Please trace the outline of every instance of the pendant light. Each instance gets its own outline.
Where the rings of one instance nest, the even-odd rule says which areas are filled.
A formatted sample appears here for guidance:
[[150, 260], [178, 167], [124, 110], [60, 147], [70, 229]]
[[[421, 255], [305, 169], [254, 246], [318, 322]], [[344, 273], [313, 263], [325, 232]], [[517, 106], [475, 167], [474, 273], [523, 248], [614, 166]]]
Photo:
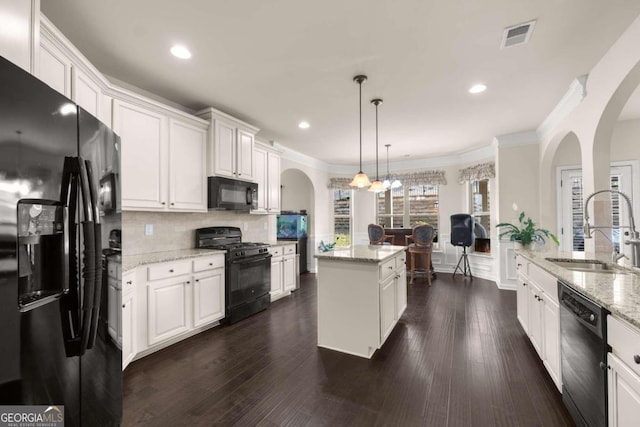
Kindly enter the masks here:
[[384, 191], [385, 189], [382, 182], [379, 179], [378, 171], [379, 167], [378, 156], [378, 106], [383, 102], [382, 99], [374, 99], [370, 102], [375, 105], [376, 111], [376, 179], [370, 186], [368, 191], [374, 192], [376, 193]]
[[352, 181], [349, 185], [355, 187], [360, 188], [369, 187], [371, 184], [367, 176], [362, 170], [362, 95], [361, 91], [362, 83], [368, 79], [365, 75], [357, 75], [352, 79], [359, 84], [359, 103], [360, 125], [360, 169]]
[[391, 177], [389, 171], [389, 150], [390, 144], [385, 144], [385, 146], [387, 150], [387, 172], [386, 177], [383, 183], [383, 186], [385, 190], [390, 188], [393, 189], [401, 187], [402, 185], [401, 181], [399, 181], [395, 176], [393, 181], [391, 181]]
[[387, 164], [387, 173], [384, 181], [383, 182], [383, 186], [385, 190], [390, 188], [391, 186], [390, 176], [389, 169], [389, 150], [390, 144], [385, 144], [386, 149], [387, 153], [386, 152]]

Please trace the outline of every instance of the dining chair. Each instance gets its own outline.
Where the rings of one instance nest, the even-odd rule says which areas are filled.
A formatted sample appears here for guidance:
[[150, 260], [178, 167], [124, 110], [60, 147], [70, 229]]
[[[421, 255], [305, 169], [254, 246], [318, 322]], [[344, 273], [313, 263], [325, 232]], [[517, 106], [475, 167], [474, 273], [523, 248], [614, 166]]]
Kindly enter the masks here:
[[433, 226], [426, 224], [421, 224], [413, 227], [412, 234], [408, 236], [405, 236], [405, 243], [408, 247], [408, 251], [410, 256], [410, 284], [413, 284], [416, 267], [415, 258], [416, 254], [425, 256], [425, 267], [427, 280], [427, 284], [431, 287], [431, 256], [435, 231]]
[[369, 243], [372, 245], [390, 245], [393, 238], [393, 236], [385, 234], [383, 227], [377, 224], [369, 224], [368, 229]]

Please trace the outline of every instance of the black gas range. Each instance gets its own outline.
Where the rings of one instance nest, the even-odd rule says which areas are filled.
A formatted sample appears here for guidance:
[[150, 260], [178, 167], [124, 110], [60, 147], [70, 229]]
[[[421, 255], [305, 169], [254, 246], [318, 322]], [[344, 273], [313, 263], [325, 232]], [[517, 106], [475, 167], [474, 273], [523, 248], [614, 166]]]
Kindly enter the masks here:
[[196, 229], [195, 247], [202, 249], [213, 249], [226, 251], [225, 258], [225, 322], [234, 323], [267, 308], [270, 303], [271, 275], [271, 256], [269, 252], [269, 245], [265, 243], [242, 242], [242, 234], [239, 227], [211, 227]]

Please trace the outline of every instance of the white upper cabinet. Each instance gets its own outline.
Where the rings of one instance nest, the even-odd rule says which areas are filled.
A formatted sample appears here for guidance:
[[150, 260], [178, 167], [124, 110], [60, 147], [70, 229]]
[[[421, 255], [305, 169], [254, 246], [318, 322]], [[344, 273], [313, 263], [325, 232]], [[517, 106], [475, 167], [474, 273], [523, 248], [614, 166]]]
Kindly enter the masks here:
[[201, 212], [207, 210], [205, 163], [206, 135], [207, 123], [196, 118], [181, 120], [168, 116], [168, 112], [145, 105], [114, 99], [113, 108], [113, 124], [115, 132], [121, 137], [122, 147], [122, 205], [124, 209], [133, 210], [182, 211]]
[[71, 98], [71, 86], [72, 60], [68, 55], [51, 40], [47, 37], [46, 33], [43, 32], [40, 42], [38, 68], [36, 76], [51, 87], [67, 97]]
[[166, 205], [166, 178], [168, 174], [166, 153], [167, 137], [167, 121], [165, 116], [156, 112], [119, 100], [114, 100], [113, 107], [113, 129], [121, 138], [121, 173], [122, 203], [123, 209], [134, 209], [138, 208], [149, 209], [163, 209]]
[[38, 49], [37, 40], [39, 33], [38, 23], [39, 13], [39, 0], [0, 0], [0, 13], [5, 16], [1, 20], [6, 28], [0, 29], [0, 55], [28, 72], [33, 72], [32, 53]]
[[88, 112], [98, 119], [102, 119], [102, 94], [100, 86], [86, 73], [81, 70], [77, 67], [73, 67], [72, 70], [71, 99]]
[[258, 208], [254, 213], [280, 213], [280, 153], [271, 147], [264, 143], [256, 142], [254, 150], [254, 179], [258, 184]]
[[208, 176], [220, 176], [249, 181], [254, 181], [254, 135], [260, 130], [211, 107], [195, 114], [199, 117], [211, 122], [208, 135], [206, 163]]
[[253, 180], [253, 161], [254, 139], [254, 134], [240, 129], [237, 130], [237, 151], [236, 168], [237, 178], [245, 180]]
[[170, 201], [169, 208], [193, 211], [206, 210], [207, 205], [205, 163], [206, 147], [206, 130], [201, 127], [194, 126], [175, 120], [171, 118], [169, 131], [170, 153], [169, 157]]

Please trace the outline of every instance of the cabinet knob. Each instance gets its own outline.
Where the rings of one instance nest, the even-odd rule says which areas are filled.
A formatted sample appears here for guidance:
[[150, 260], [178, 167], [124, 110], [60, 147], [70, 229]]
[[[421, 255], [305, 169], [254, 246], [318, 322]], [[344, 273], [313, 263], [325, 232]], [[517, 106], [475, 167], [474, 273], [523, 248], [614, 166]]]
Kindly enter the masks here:
[[172, 269], [170, 269], [169, 272], [172, 273], [175, 271]]
[[161, 206], [162, 204], [163, 206], [167, 204], [165, 202], [161, 202]]
[[209, 266], [213, 266], [213, 262], [212, 264], [210, 261]]
[[132, 281], [128, 281], [125, 283], [131, 285], [132, 283]]
[[393, 270], [393, 267], [392, 266], [388, 266], [388, 269]]
[[517, 265], [517, 269], [518, 269], [523, 265], [519, 263], [518, 263]]
[[522, 285], [526, 287], [528, 285], [526, 283], [522, 283], [524, 284]]
[[176, 204], [173, 202], [171, 202], [171, 206], [174, 206]]
[[126, 308], [126, 304], [124, 304], [123, 303], [122, 308]]
[[190, 281], [186, 281], [186, 284], [190, 284]]
[[[199, 279], [195, 279], [195, 282], [199, 282], [200, 280]], [[187, 281], [187, 283], [188, 283], [188, 282]]]
[[636, 364], [640, 364], [640, 355], [637, 355], [637, 354], [633, 356], [634, 360]]

